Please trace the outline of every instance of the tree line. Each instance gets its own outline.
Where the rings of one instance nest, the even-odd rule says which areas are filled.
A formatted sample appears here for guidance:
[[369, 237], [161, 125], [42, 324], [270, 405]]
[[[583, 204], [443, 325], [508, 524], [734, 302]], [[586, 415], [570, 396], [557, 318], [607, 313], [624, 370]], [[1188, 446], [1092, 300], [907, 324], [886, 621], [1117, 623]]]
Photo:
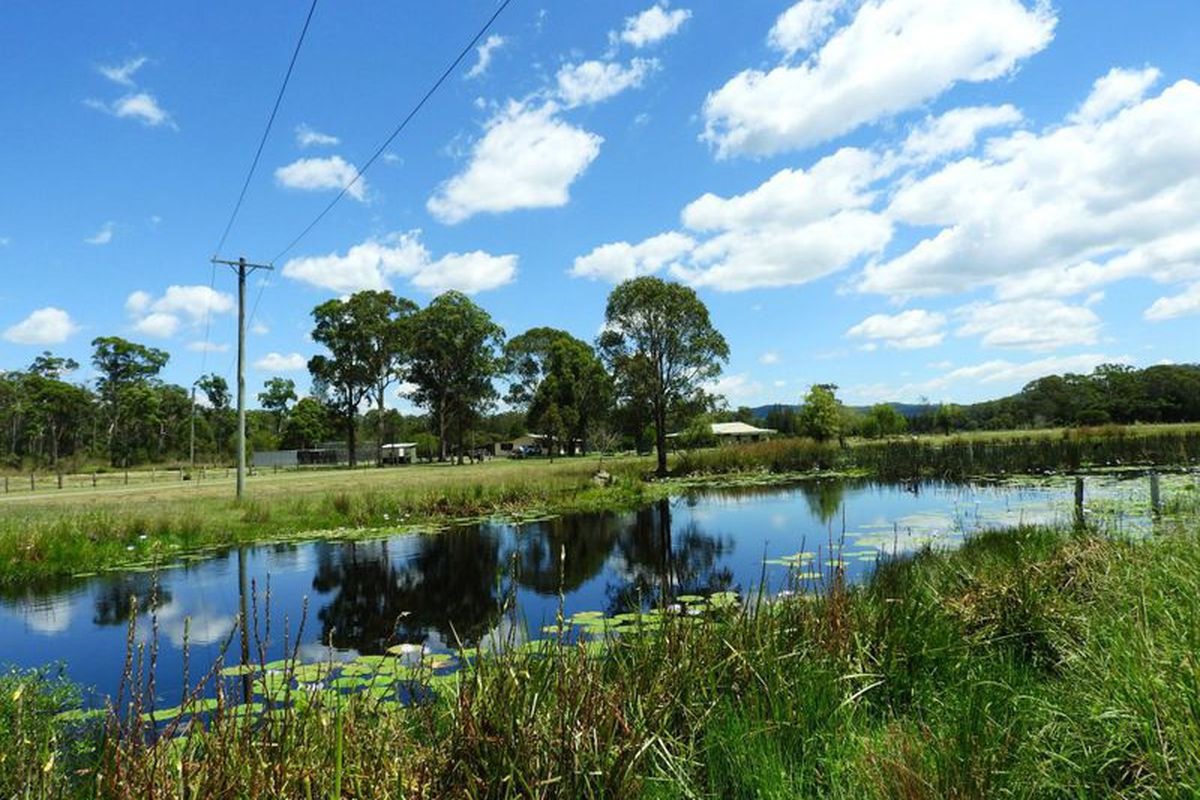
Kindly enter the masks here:
[[[534, 430], [550, 452], [622, 447], [657, 450], [659, 472], [666, 472], [667, 434], [719, 402], [703, 390], [728, 358], [728, 344], [712, 324], [706, 307], [691, 288], [645, 276], [617, 285], [607, 300], [604, 333], [592, 344], [555, 328], [537, 327], [509, 339], [487, 312], [462, 293], [449, 290], [422, 307], [389, 291], [364, 291], [314, 307], [312, 338], [323, 349], [306, 364], [312, 378], [309, 396], [299, 397], [293, 380], [276, 376], [267, 380], [257, 397], [260, 407], [247, 414], [248, 445], [255, 450], [312, 448], [334, 437], [345, 441], [353, 465], [360, 441], [417, 441], [422, 456], [462, 461], [474, 446]], [[192, 458], [224, 460], [232, 457], [236, 424], [229, 384], [221, 374], [206, 374], [188, 388], [165, 382], [160, 375], [170, 359], [168, 352], [118, 337], [100, 337], [92, 341], [95, 378], [85, 384], [71, 380], [80, 364], [46, 352], [24, 369], [0, 373], [0, 457], [9, 468], [72, 467], [101, 460], [117, 467]], [[405, 415], [387, 407], [390, 394], [402, 391], [424, 414]], [[504, 400], [515, 410], [496, 414], [500, 381], [508, 384]]]

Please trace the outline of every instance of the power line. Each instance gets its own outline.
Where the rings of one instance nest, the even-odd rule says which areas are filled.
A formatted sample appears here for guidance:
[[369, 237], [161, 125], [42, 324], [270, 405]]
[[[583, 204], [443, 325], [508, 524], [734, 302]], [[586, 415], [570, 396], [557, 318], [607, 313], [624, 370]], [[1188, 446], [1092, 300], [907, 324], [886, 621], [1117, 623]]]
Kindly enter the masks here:
[[258, 146], [232, 212], [212, 257], [217, 257], [225, 243], [237, 217], [258, 164], [287, 87], [308, 29], [317, 5], [318, 0], [312, 0], [309, 10], [290, 60], [289, 64]]
[[497, 19], [513, 0], [503, 0], [494, 13], [417, 103], [363, 165], [357, 169], [355, 175], [308, 225], [284, 248], [271, 261], [272, 265], [293, 249], [359, 181], [365, 172], [385, 151], [461, 63], [489, 30]]

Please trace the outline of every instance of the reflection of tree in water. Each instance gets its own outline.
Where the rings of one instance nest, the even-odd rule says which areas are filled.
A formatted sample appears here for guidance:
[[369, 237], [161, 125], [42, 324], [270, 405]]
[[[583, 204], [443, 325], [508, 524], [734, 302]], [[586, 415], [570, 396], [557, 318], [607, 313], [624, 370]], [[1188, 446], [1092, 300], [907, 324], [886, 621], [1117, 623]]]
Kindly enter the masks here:
[[620, 532], [622, 520], [617, 515], [606, 514], [582, 514], [554, 519], [524, 527], [515, 536], [515, 551], [518, 583], [542, 595], [555, 595], [561, 590], [570, 593], [600, 572], [610, 555]]
[[662, 500], [635, 513], [630, 524], [622, 530], [615, 547], [625, 565], [619, 583], [607, 588], [611, 613], [635, 609], [641, 604], [660, 605], [664, 597], [670, 598], [680, 594], [702, 594], [734, 588], [732, 570], [717, 563], [734, 548], [731, 538], [707, 534], [694, 522], [673, 531], [670, 501]]
[[841, 509], [843, 504], [846, 486], [841, 479], [805, 481], [799, 484], [799, 488], [809, 508], [811, 514], [820, 520], [823, 524], [827, 524], [837, 516]]
[[319, 545], [318, 564], [312, 587], [321, 593], [337, 592], [331, 601], [317, 612], [322, 640], [340, 648], [351, 648], [363, 654], [379, 654], [397, 641], [424, 642], [435, 629], [446, 642], [454, 643], [456, 634], [465, 643], [473, 643], [494, 626], [500, 614], [497, 580], [499, 564], [499, 540], [484, 527], [470, 527], [419, 538], [417, 553], [404, 564], [392, 564], [387, 542]]
[[94, 602], [95, 613], [93, 619], [94, 624], [102, 626], [122, 625], [128, 623], [131, 601], [136, 597], [139, 616], [146, 614], [152, 608], [159, 609], [170, 604], [173, 599], [171, 592], [161, 584], [156, 585], [156, 577], [151, 573], [130, 573], [103, 579], [96, 592]]

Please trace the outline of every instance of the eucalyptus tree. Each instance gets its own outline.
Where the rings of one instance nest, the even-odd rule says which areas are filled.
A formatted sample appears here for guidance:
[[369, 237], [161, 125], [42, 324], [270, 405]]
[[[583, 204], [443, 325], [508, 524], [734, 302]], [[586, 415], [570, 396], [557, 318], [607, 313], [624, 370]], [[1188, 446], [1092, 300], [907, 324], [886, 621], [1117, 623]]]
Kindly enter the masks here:
[[592, 347], [564, 331], [540, 326], [511, 339], [505, 347], [505, 364], [511, 381], [507, 401], [526, 410], [526, 424], [530, 430], [538, 431], [552, 438], [551, 446], [565, 439], [570, 450], [574, 441], [579, 441], [585, 448], [588, 432], [605, 417], [612, 401], [612, 382]]
[[498, 396], [492, 380], [502, 373], [504, 363], [499, 351], [504, 341], [504, 330], [492, 320], [489, 314], [460, 292], [448, 291], [438, 296], [411, 318], [410, 356], [405, 375], [414, 388], [410, 395], [414, 402], [428, 409], [440, 443], [439, 459], [444, 461], [448, 453], [448, 434], [454, 433], [461, 464], [466, 429]]
[[599, 338], [601, 357], [614, 374], [618, 395], [649, 403], [655, 434], [658, 475], [667, 474], [666, 428], [668, 420], [678, 408], [696, 403], [703, 394], [703, 383], [720, 375], [722, 362], [728, 361], [729, 347], [723, 335], [712, 325], [707, 308], [692, 288], [646, 276], [622, 282], [610, 293], [605, 314], [605, 330]]
[[127, 465], [137, 445], [137, 434], [147, 428], [145, 415], [151, 413], [154, 406], [153, 389], [158, 380], [157, 376], [169, 360], [169, 354], [162, 350], [131, 342], [119, 337], [98, 337], [92, 341], [93, 351], [92, 363], [97, 373], [96, 388], [107, 418], [107, 449], [113, 465]]
[[290, 405], [296, 402], [298, 398], [294, 380], [280, 377], [272, 377], [265, 382], [263, 391], [258, 394], [257, 398], [263, 409], [271, 414], [274, 420], [275, 435], [282, 435], [283, 427]]

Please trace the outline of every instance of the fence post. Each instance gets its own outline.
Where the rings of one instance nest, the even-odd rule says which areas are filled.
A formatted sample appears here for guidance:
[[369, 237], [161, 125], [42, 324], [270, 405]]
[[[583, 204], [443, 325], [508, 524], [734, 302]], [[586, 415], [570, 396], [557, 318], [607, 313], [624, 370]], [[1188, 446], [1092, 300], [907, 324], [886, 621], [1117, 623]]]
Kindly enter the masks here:
[[1151, 511], [1156, 516], [1160, 514], [1162, 508], [1160, 490], [1159, 475], [1155, 472], [1151, 472], [1150, 477], [1150, 495]]
[[35, 473], [31, 472], [30, 477], [31, 492], [36, 491], [35, 478]]
[[129, 474], [127, 468], [124, 472], [124, 484], [128, 486], [129, 480]]
[[92, 487], [96, 489], [97, 483], [97, 473], [94, 471], [91, 476], [92, 480]]
[[1076, 526], [1081, 527], [1085, 524], [1084, 509], [1084, 479], [1080, 476], [1076, 476], [1074, 489], [1075, 513], [1075, 522]]
[[63, 474], [60, 472], [58, 472], [57, 477], [57, 487], [60, 491], [63, 487]]
[[9, 480], [8, 476], [4, 476], [4, 486], [5, 494], [9, 494]]

